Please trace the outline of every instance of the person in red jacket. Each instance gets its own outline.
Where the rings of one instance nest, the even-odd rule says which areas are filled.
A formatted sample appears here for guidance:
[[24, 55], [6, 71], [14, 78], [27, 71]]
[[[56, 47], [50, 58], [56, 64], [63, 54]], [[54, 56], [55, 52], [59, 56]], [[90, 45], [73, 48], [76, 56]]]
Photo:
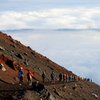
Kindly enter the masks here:
[[63, 82], [66, 82], [66, 74], [63, 74]]
[[28, 69], [27, 77], [29, 85], [32, 85], [32, 81], [33, 73], [29, 70]]

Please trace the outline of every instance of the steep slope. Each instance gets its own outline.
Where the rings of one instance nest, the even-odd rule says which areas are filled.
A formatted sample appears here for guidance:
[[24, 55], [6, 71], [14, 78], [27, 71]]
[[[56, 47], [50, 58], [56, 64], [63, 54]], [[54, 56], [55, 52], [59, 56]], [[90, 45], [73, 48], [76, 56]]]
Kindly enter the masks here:
[[[5, 34], [1, 32], [0, 33], [0, 56], [1, 54], [0, 58], [2, 58], [1, 61], [2, 62], [6, 65], [12, 69], [14, 69], [10, 72], [13, 72], [13, 70], [15, 74], [17, 71], [15, 72], [16, 67], [18, 71], [18, 65], [19, 67], [23, 66], [28, 67], [25, 69], [29, 68], [35, 71], [33, 72], [39, 74], [37, 75], [41, 77], [41, 75], [45, 70], [45, 72], [47, 76], [47, 81], [50, 81], [50, 75], [53, 70], [58, 77], [59, 73], [67, 73], [72, 75], [74, 74], [70, 71], [69, 71], [61, 66], [60, 66], [52, 61], [46, 57], [38, 53], [30, 48], [29, 46], [27, 47], [22, 44], [18, 41], [13, 39], [12, 38], [11, 36], [7, 36], [7, 34]], [[11, 60], [4, 61], [2, 60], [5, 59], [9, 59]], [[16, 65], [13, 64], [17, 63], [16, 64]], [[41, 82], [41, 79], [40, 80]]]

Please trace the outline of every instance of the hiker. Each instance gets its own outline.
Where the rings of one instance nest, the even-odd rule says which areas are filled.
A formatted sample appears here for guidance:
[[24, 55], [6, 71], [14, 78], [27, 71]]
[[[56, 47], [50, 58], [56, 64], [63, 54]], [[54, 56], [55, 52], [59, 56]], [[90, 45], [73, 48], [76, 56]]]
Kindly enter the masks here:
[[24, 74], [23, 76], [24, 73], [22, 69], [23, 69], [21, 66], [18, 72], [18, 77], [20, 80], [19, 85], [22, 85], [23, 81]]
[[75, 76], [75, 81], [78, 81], [78, 76]]
[[75, 79], [73, 74], [72, 77], [72, 81], [76, 81], [73, 79]]
[[33, 73], [29, 70], [28, 69], [27, 77], [29, 85], [32, 85], [32, 81]]
[[70, 75], [66, 74], [66, 82], [70, 81], [69, 80], [69, 76]]
[[70, 81], [72, 81], [72, 75], [70, 75], [69, 78]]
[[66, 82], [66, 74], [63, 74], [63, 82]]
[[46, 75], [44, 71], [42, 75], [43, 83], [46, 77]]
[[54, 83], [55, 83], [55, 79], [56, 77], [53, 71], [51, 74], [51, 82]]
[[63, 76], [60, 72], [59, 77], [59, 82], [61, 82], [63, 77]]

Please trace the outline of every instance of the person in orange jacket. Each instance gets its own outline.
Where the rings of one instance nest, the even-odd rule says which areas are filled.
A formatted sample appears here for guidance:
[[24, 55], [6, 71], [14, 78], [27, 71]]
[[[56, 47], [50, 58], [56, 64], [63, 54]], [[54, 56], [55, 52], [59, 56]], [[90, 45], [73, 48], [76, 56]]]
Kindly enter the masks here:
[[28, 69], [27, 77], [29, 85], [32, 85], [32, 81], [33, 73], [29, 70]]
[[66, 82], [66, 74], [63, 74], [63, 82]]

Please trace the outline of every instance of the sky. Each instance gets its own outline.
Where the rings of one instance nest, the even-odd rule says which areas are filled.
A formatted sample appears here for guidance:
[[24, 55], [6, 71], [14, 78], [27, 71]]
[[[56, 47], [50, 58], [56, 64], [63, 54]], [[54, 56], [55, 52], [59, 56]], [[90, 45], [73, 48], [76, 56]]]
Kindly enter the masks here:
[[94, 82], [95, 82], [100, 85], [100, 72], [99, 74], [100, 66], [100, 35], [100, 0], [48, 0], [0, 0], [0, 31], [4, 32], [11, 36], [15, 39], [19, 40], [23, 44], [30, 47], [40, 53], [49, 58], [58, 64], [64, 67], [78, 75], [83, 77], [92, 78]]

